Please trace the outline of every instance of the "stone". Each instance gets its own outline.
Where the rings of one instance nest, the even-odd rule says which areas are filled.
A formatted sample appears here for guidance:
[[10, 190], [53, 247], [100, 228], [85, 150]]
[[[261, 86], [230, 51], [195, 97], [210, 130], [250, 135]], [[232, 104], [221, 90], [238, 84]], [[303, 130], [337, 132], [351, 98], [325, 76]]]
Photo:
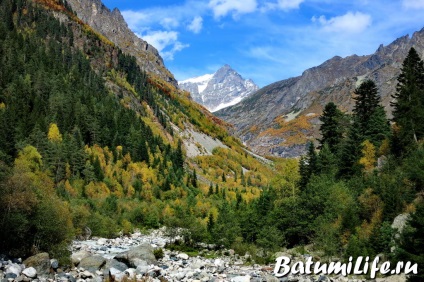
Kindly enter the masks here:
[[122, 272], [129, 268], [128, 267], [125, 263], [120, 262], [115, 259], [110, 259], [109, 261], [108, 259], [104, 267], [107, 270], [111, 268], [113, 268], [117, 269]]
[[54, 259], [52, 259], [50, 260], [51, 268], [55, 269], [54, 270], [58, 269], [59, 265], [59, 264], [58, 260]]
[[149, 269], [149, 266], [147, 265], [138, 265], [136, 269], [136, 272], [139, 274], [143, 275], [147, 273]]
[[114, 279], [114, 281], [118, 282], [127, 281], [126, 277], [127, 278], [128, 277], [124, 274], [126, 273], [120, 272], [122, 273], [118, 273], [113, 277]]
[[91, 253], [85, 250], [82, 250], [72, 254], [71, 257], [72, 264], [75, 266], [78, 266], [82, 259], [86, 258], [87, 257], [91, 256]]
[[39, 275], [46, 275], [50, 273], [50, 269], [51, 265], [49, 255], [48, 253], [40, 253], [26, 259], [23, 263], [24, 263], [26, 267], [34, 267]]
[[15, 278], [17, 277], [21, 274], [22, 270], [20, 265], [16, 264], [8, 264], [5, 270], [5, 274], [9, 274], [11, 273], [17, 276], [13, 277]]
[[107, 244], [107, 239], [103, 238], [99, 238], [97, 241], [98, 246], [99, 245], [103, 245]]
[[188, 260], [189, 258], [189, 256], [188, 255], [184, 253], [181, 253], [177, 255], [177, 257], [184, 260]]
[[179, 272], [177, 273], [176, 273], [174, 277], [179, 281], [181, 281], [183, 278], [184, 280], [185, 274], [184, 272]]
[[128, 277], [133, 278], [136, 276], [136, 269], [132, 268], [130, 268], [124, 271], [124, 272]]
[[32, 279], [37, 277], [37, 272], [35, 268], [33, 267], [27, 267], [29, 268], [25, 268], [22, 272], [26, 277], [31, 278], [32, 278]]
[[19, 276], [14, 273], [6, 273], [4, 277], [6, 279], [14, 279], [18, 277]]
[[265, 275], [265, 277], [264, 277], [266, 282], [279, 282], [280, 280], [274, 276], [270, 275]]
[[85, 279], [89, 278], [93, 278], [94, 276], [94, 274], [87, 270], [83, 271], [80, 275], [81, 278]]
[[109, 269], [109, 276], [114, 277], [119, 274], [123, 272], [117, 269], [112, 267], [112, 268]]
[[391, 226], [395, 231], [396, 232], [395, 235], [396, 238], [399, 238], [401, 233], [402, 233], [410, 217], [410, 214], [407, 213], [403, 214], [397, 215], [393, 222]]
[[224, 261], [221, 259], [215, 259], [214, 264], [215, 266], [219, 268], [220, 267], [224, 267], [225, 265]]
[[400, 274], [402, 275], [396, 275], [390, 276], [383, 278], [378, 278], [377, 277], [376, 282], [402, 282], [407, 281], [405, 274]]
[[79, 267], [89, 271], [93, 273], [97, 270], [100, 270], [106, 263], [106, 259], [103, 257], [99, 255], [96, 255], [84, 258], [83, 258], [79, 264]]
[[231, 282], [250, 282], [251, 278], [251, 276], [249, 275], [245, 275], [247, 276], [237, 276], [231, 279]]
[[155, 257], [153, 252], [154, 250], [150, 244], [148, 243], [144, 243], [139, 246], [131, 248], [130, 250], [119, 254], [114, 257], [114, 259], [115, 259], [126, 264], [131, 267], [137, 267], [137, 265], [140, 265], [140, 260], [146, 261], [148, 265], [149, 264], [157, 264], [157, 261]]

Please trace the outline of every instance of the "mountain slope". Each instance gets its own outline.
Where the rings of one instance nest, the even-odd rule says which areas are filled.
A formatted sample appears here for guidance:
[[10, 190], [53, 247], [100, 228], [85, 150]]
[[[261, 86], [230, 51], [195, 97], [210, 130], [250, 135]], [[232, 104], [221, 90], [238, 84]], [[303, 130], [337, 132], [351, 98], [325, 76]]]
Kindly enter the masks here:
[[318, 118], [325, 104], [332, 101], [339, 105], [343, 111], [351, 111], [354, 103], [352, 97], [354, 89], [365, 79], [369, 78], [375, 81], [379, 89], [382, 100], [387, 112], [391, 113], [390, 102], [390, 96], [394, 91], [401, 64], [407, 53], [412, 46], [416, 48], [420, 55], [424, 55], [424, 29], [414, 33], [412, 37], [406, 36], [399, 38], [387, 46], [381, 45], [374, 54], [366, 56], [335, 57], [318, 66], [307, 70], [300, 76], [276, 82], [261, 89], [237, 105], [222, 110], [214, 113], [219, 117], [234, 125], [234, 133], [256, 152], [266, 155], [291, 156], [297, 156], [304, 152], [306, 141], [313, 136], [318, 137]]
[[[33, 250], [46, 251], [55, 257], [60, 254], [66, 259], [67, 245], [71, 239], [84, 234], [84, 230], [91, 230], [95, 236], [115, 236], [120, 230], [127, 234], [135, 228], [156, 228], [162, 225], [190, 228], [196, 231], [197, 240], [209, 241], [206, 226], [208, 215], [219, 216], [218, 207], [237, 201], [246, 206], [257, 198], [279, 173], [273, 167], [275, 163], [254, 156], [235, 138], [229, 135], [223, 122], [190, 98], [187, 94], [159, 76], [148, 74], [141, 69], [136, 58], [123, 52], [119, 47], [76, 16], [62, 0], [5, 0], [0, 2], [0, 58], [2, 65], [0, 73], [0, 252], [20, 256], [30, 255]], [[289, 162], [291, 171], [296, 175], [296, 162]]]
[[179, 82], [179, 86], [183, 89], [191, 93], [192, 98], [197, 102], [203, 105], [212, 112], [216, 111], [235, 104], [247, 97], [260, 88], [250, 79], [245, 79], [228, 65], [225, 65], [213, 74], [209, 74], [198, 77], [185, 80]]
[[165, 66], [163, 60], [156, 49], [145, 41], [141, 39], [131, 31], [120, 12], [116, 7], [112, 12], [99, 0], [67, 0], [67, 2], [79, 18], [101, 34], [110, 40], [120, 48], [124, 53], [129, 54], [137, 59], [137, 63], [147, 72], [152, 73], [157, 75], [166, 81], [171, 83], [177, 87], [177, 83], [172, 74]]

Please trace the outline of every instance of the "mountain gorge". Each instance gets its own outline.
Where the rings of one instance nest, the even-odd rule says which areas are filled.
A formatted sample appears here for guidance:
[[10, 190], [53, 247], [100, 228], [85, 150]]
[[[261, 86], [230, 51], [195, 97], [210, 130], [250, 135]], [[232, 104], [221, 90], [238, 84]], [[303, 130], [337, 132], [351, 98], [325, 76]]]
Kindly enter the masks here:
[[316, 67], [307, 70], [300, 76], [276, 82], [261, 89], [238, 104], [214, 113], [219, 117], [234, 125], [234, 134], [240, 138], [258, 154], [288, 157], [299, 156], [305, 152], [305, 143], [318, 136], [319, 122], [318, 118], [321, 114], [324, 106], [331, 101], [335, 102], [343, 111], [350, 112], [354, 104], [353, 91], [362, 81], [369, 78], [375, 81], [378, 87], [382, 102], [389, 116], [392, 110], [390, 106], [391, 96], [394, 93], [402, 61], [411, 47], [415, 48], [422, 57], [424, 53], [424, 30], [413, 33], [412, 37], [406, 36], [400, 38], [386, 46], [381, 45], [374, 54], [366, 56], [358, 56], [354, 55], [344, 58], [337, 56]]
[[[132, 45], [126, 51], [105, 35], [113, 31], [94, 28], [102, 23], [113, 23], [113, 13], [106, 9], [100, 17], [82, 20], [66, 0], [1, 0], [0, 5], [0, 171], [0, 281], [182, 281], [232, 279], [240, 281], [266, 280], [275, 281], [272, 271], [276, 256], [288, 256], [300, 262], [306, 257], [344, 262], [366, 255], [372, 257], [380, 256], [399, 261], [423, 262], [424, 174], [424, 64], [414, 50], [404, 51], [409, 46], [421, 46], [421, 32], [380, 49], [380, 56], [335, 58], [294, 78], [268, 86], [234, 106], [232, 110], [244, 105], [246, 114], [240, 111], [250, 133], [278, 145], [274, 137], [303, 146], [300, 141], [307, 140], [323, 104], [331, 99], [349, 111], [353, 106], [340, 92], [351, 96], [351, 90], [367, 77], [374, 77], [382, 89], [394, 87], [401, 63], [403, 76], [415, 78], [403, 82], [393, 114], [400, 126], [391, 128], [374, 92], [365, 89], [363, 103], [355, 103], [357, 117], [350, 120], [334, 106], [327, 125], [328, 139], [338, 142], [325, 143], [319, 152], [309, 145], [307, 155], [301, 159], [257, 156], [226, 130], [232, 127], [198, 104], [167, 75], [148, 70], [150, 59], [131, 55]], [[283, 276], [282, 280], [347, 280], [339, 275]], [[87, 5], [88, 14], [97, 14], [100, 2], [93, 0], [71, 5]], [[233, 72], [225, 65], [223, 70], [212, 85], [227, 81], [224, 74]], [[397, 238], [399, 225], [407, 226], [398, 243]], [[75, 238], [83, 238], [91, 247], [86, 248]], [[156, 230], [147, 238], [141, 234], [150, 229]], [[364, 275], [354, 279], [364, 281], [369, 277]], [[288, 114], [271, 113], [283, 109]], [[385, 159], [387, 163], [380, 165], [379, 158]], [[261, 122], [273, 128], [261, 128]], [[410, 59], [401, 58], [407, 52]], [[86, 240], [93, 235], [97, 240]]]
[[214, 112], [237, 103], [259, 89], [259, 87], [250, 79], [245, 79], [228, 65], [225, 65], [213, 74], [209, 74], [198, 77], [185, 80], [179, 82], [180, 88], [190, 92], [193, 100], [203, 105], [212, 112]]

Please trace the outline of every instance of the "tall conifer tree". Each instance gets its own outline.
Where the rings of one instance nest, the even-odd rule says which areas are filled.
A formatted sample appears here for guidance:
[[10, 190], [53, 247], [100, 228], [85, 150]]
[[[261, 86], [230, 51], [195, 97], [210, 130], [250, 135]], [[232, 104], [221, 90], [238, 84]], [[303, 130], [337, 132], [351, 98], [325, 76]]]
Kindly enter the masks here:
[[320, 130], [322, 137], [319, 141], [322, 148], [325, 143], [327, 143], [329, 148], [332, 153], [336, 153], [336, 148], [340, 143], [343, 137], [343, 129], [341, 120], [343, 116], [343, 114], [337, 107], [333, 102], [329, 102], [325, 107], [323, 113], [319, 118], [322, 123], [320, 127]]
[[398, 78], [398, 82], [396, 92], [392, 97], [397, 100], [392, 104], [393, 108], [393, 120], [396, 124], [393, 141], [397, 141], [395, 142], [396, 147], [393, 146], [393, 150], [395, 154], [400, 155], [407, 151], [416, 145], [419, 139], [424, 138], [424, 65], [422, 61], [414, 48], [411, 48], [402, 66], [401, 73]]

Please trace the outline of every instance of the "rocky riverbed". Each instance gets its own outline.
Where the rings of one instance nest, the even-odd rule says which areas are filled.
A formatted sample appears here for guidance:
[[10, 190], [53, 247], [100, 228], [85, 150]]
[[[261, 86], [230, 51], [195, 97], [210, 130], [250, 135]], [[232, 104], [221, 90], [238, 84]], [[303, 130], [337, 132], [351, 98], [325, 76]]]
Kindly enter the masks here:
[[[202, 244], [202, 249], [197, 256], [190, 256], [185, 253], [165, 249], [166, 244], [175, 239], [166, 236], [163, 229], [154, 231], [147, 235], [137, 232], [129, 236], [124, 236], [114, 239], [97, 238], [81, 241], [74, 241], [72, 245], [72, 268], [66, 269], [60, 268], [57, 260], [51, 259], [47, 253], [38, 254], [23, 261], [19, 259], [9, 259], [4, 256], [0, 256], [0, 282], [27, 281], [42, 282], [46, 281], [77, 282], [124, 281], [159, 281], [216, 282], [221, 281], [246, 282], [250, 281], [257, 282], [265, 281], [270, 282], [288, 281], [292, 282], [333, 281], [354, 282], [365, 281], [365, 279], [353, 278], [348, 278], [340, 276], [331, 277], [310, 275], [306, 276], [292, 276], [277, 278], [273, 275], [273, 266], [250, 265], [246, 263], [251, 259], [249, 255], [239, 256], [232, 250], [215, 250], [213, 245]], [[385, 281], [396, 282], [405, 281], [405, 276], [394, 276], [387, 278], [380, 278], [372, 281], [381, 282]]]

